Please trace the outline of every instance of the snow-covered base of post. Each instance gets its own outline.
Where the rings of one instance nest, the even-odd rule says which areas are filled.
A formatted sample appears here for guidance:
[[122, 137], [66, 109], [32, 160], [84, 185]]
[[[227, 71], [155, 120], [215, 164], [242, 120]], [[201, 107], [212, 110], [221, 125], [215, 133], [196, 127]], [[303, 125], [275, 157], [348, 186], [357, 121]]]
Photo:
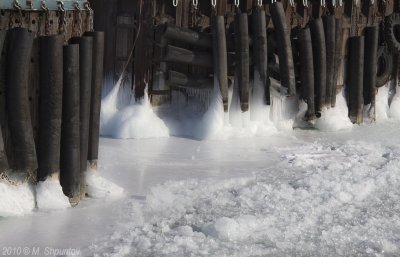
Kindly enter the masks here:
[[32, 185], [27, 183], [28, 179], [27, 173], [17, 172], [11, 172], [5, 171], [0, 174], [0, 217], [21, 216], [31, 212], [35, 207], [35, 199]]
[[119, 197], [123, 195], [123, 189], [114, 183], [104, 178], [98, 174], [97, 169], [97, 160], [89, 161], [88, 169], [85, 173], [85, 178], [83, 179], [86, 184], [86, 193], [88, 197], [95, 198], [105, 198], [110, 197], [114, 198]]
[[53, 210], [58, 210], [65, 209], [71, 206], [69, 200], [70, 199], [63, 194], [62, 188], [60, 184], [60, 174], [57, 172], [48, 177], [45, 181], [41, 181], [37, 183], [36, 190], [36, 202], [38, 210], [46, 210], [44, 211]]

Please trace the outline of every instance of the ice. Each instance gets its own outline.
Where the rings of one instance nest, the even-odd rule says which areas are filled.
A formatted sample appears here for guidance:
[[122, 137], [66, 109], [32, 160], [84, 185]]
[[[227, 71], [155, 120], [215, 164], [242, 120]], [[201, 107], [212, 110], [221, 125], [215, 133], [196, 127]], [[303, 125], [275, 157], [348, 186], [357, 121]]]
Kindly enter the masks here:
[[94, 254], [107, 252], [106, 256], [205, 256], [396, 256], [400, 239], [399, 193], [400, 177], [398, 168], [400, 164], [400, 148], [396, 145], [385, 145], [351, 140], [344, 143], [316, 142], [276, 149], [280, 154], [280, 160], [270, 169], [264, 168], [242, 178], [220, 179], [194, 179], [179, 181], [170, 181], [152, 188], [144, 202], [133, 201], [122, 212], [125, 225], [104, 241], [98, 242], [91, 248]]
[[376, 96], [376, 121], [379, 122], [386, 120], [389, 118], [389, 100], [388, 102], [389, 96], [389, 88], [388, 86], [384, 86], [380, 88], [379, 88], [378, 92]]
[[389, 114], [390, 118], [397, 120], [400, 120], [400, 94], [397, 89], [397, 91], [396, 93], [393, 97], [390, 107]]
[[36, 189], [36, 198], [37, 208], [42, 211], [60, 210], [68, 208], [71, 206], [68, 198], [63, 193], [60, 183], [58, 179], [47, 179], [46, 181], [42, 181], [37, 184]]
[[237, 84], [234, 83], [229, 90], [229, 109], [227, 113], [224, 112], [220, 90], [216, 80], [211, 91], [206, 91], [203, 96], [199, 93], [195, 96], [205, 99], [200, 101], [202, 108], [198, 108], [199, 103], [194, 98], [187, 102], [185, 96], [179, 92], [173, 92], [171, 111], [161, 114], [161, 117], [165, 120], [172, 136], [188, 137], [203, 140], [223, 140], [229, 138], [241, 138], [259, 136], [269, 136], [277, 133], [277, 129], [269, 117], [270, 107], [264, 104], [265, 95], [260, 82], [256, 77], [256, 81], [251, 83], [254, 91], [250, 100], [250, 111], [246, 112], [242, 112], [240, 108], [239, 91]]
[[86, 193], [89, 197], [96, 198], [100, 198], [113, 197], [111, 198], [121, 197], [123, 194], [123, 189], [114, 183], [104, 178], [98, 174], [98, 172], [90, 169], [85, 173], [86, 185]]
[[0, 217], [21, 216], [31, 213], [35, 206], [35, 200], [33, 190], [33, 188], [27, 184], [17, 185], [11, 185], [1, 182], [0, 183]]
[[109, 93], [102, 99], [101, 104], [100, 126], [100, 134], [104, 135], [108, 135], [112, 133], [112, 120], [115, 115], [118, 111], [117, 105], [118, 103], [118, 93], [119, 93], [122, 81], [122, 76]]
[[148, 98], [147, 91], [143, 99], [139, 101], [117, 109], [118, 98], [118, 94], [121, 84], [121, 80], [119, 80], [113, 89], [102, 101], [100, 124], [100, 132], [102, 136], [110, 136], [114, 138], [127, 139], [135, 139], [152, 138], [169, 137], [169, 131], [165, 124], [154, 112], [151, 106]]
[[347, 103], [344, 96], [344, 92], [340, 92], [336, 97], [336, 106], [333, 108], [324, 108], [321, 117], [316, 120], [315, 127], [316, 128], [322, 131], [334, 131], [350, 129], [354, 126], [353, 125], [348, 117], [348, 110]]

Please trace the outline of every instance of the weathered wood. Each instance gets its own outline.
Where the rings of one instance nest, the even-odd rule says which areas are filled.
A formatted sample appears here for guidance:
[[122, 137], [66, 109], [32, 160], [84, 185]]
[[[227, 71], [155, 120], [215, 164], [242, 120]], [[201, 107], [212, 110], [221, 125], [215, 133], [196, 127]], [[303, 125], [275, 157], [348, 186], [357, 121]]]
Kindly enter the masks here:
[[249, 110], [249, 104], [250, 90], [249, 86], [250, 74], [249, 65], [250, 61], [249, 48], [249, 44], [248, 40], [249, 36], [248, 27], [248, 18], [247, 13], [236, 14], [235, 19], [236, 56], [237, 74], [237, 81], [239, 88], [240, 94], [239, 94], [241, 110], [244, 112]]
[[308, 107], [304, 119], [307, 121], [315, 119], [315, 106], [314, 97], [315, 99], [314, 90], [314, 71], [313, 56], [311, 34], [309, 28], [305, 28], [300, 31], [299, 36], [299, 45], [300, 65], [300, 69], [302, 92], [302, 99], [306, 102]]
[[336, 87], [336, 83], [334, 80], [335, 57], [336, 45], [336, 31], [335, 27], [336, 25], [335, 16], [331, 15], [323, 17], [324, 32], [325, 36], [326, 50], [326, 61], [327, 65], [326, 74], [326, 89], [325, 106], [329, 108], [331, 107], [332, 100], [333, 88]]
[[40, 86], [39, 129], [38, 156], [38, 163], [39, 167], [37, 177], [41, 182], [56, 173], [60, 173], [60, 152], [61, 132], [62, 110], [63, 73], [63, 44], [64, 40], [63, 36], [46, 36], [40, 38]]
[[349, 50], [349, 79], [347, 85], [349, 87], [348, 92], [348, 97], [349, 117], [352, 122], [357, 124], [361, 124], [363, 120], [363, 83], [364, 61], [364, 36], [356, 36], [354, 37], [350, 37], [349, 42], [350, 45]]
[[254, 70], [258, 72], [265, 91], [265, 100], [267, 105], [270, 105], [270, 83], [268, 75], [268, 53], [267, 44], [266, 21], [266, 15], [265, 11], [261, 10], [257, 10], [253, 12], [253, 19], [252, 23], [253, 29], [253, 42], [254, 40], [253, 48]]
[[213, 27], [212, 31], [213, 37], [213, 53], [214, 75], [215, 77], [220, 89], [225, 113], [228, 111], [228, 65], [227, 48], [226, 41], [224, 17], [222, 16], [214, 16], [212, 21], [213, 23]]
[[202, 89], [209, 89], [213, 88], [213, 82], [212, 78], [202, 77], [196, 77], [192, 75], [182, 73], [175, 71], [170, 70], [169, 72], [168, 70], [168, 77], [166, 83], [167, 83], [172, 86], [185, 88]]
[[296, 90], [294, 68], [293, 55], [291, 43], [290, 33], [290, 29], [286, 23], [285, 17], [285, 13], [281, 2], [274, 2], [270, 7], [272, 21], [274, 26], [277, 39], [280, 71], [281, 85], [288, 90], [287, 95], [292, 96], [296, 94]]
[[326, 87], [326, 74], [327, 70], [326, 55], [326, 47], [324, 29], [322, 19], [318, 18], [311, 21], [310, 26], [312, 41], [313, 50], [314, 70], [314, 83], [316, 99], [315, 98], [316, 112], [318, 114], [320, 114], [325, 103]]
[[[87, 169], [87, 162], [89, 138], [90, 116], [91, 96], [92, 80], [92, 76], [93, 68], [92, 70], [93, 60], [93, 37], [84, 36], [77, 38], [72, 38], [71, 41], [72, 44], [79, 44], [79, 54], [80, 62], [79, 60], [80, 76], [80, 169], [82, 176]], [[81, 179], [81, 196], [83, 197], [85, 194], [85, 186], [84, 179]]]
[[63, 77], [64, 86], [63, 91], [63, 102], [61, 138], [60, 178], [60, 181], [65, 195], [72, 199], [75, 203], [79, 201], [81, 180], [80, 163], [80, 97], [79, 50], [79, 44], [70, 45], [64, 46]]
[[182, 48], [170, 45], [166, 45], [164, 55], [162, 60], [168, 62], [181, 63], [195, 65], [206, 67], [211, 67], [213, 66], [213, 62], [212, 55], [208, 53], [204, 52], [197, 52]]
[[28, 95], [29, 87], [29, 65], [33, 42], [33, 35], [23, 28], [13, 28], [10, 32], [6, 76], [6, 109], [9, 110], [8, 115], [8, 120], [11, 136], [13, 160], [14, 161], [12, 166], [13, 170], [26, 173], [26, 175], [33, 175], [37, 168], [37, 159], [30, 111], [29, 106], [29, 99]]
[[92, 82], [91, 91], [90, 118], [89, 137], [88, 154], [87, 159], [91, 162], [96, 162], [98, 158], [99, 143], [100, 129], [100, 120], [101, 98], [101, 88], [103, 83], [103, 79], [104, 49], [104, 33], [96, 31], [97, 32], [88, 32], [84, 34], [87, 36], [91, 36], [93, 40]]
[[379, 30], [377, 25], [372, 27], [367, 27], [365, 30], [365, 45], [364, 66], [363, 92], [364, 100], [364, 105], [372, 104], [373, 106], [375, 103], [376, 86], [377, 72], [377, 67], [378, 59], [377, 61], [378, 49], [378, 42]]
[[212, 36], [209, 34], [198, 32], [195, 31], [190, 29], [178, 27], [171, 24], [165, 23], [167, 24], [162, 25], [160, 29], [160, 33], [166, 38], [172, 40], [178, 41], [178, 42], [190, 44], [196, 46], [211, 48], [212, 46]]
[[337, 19], [336, 17], [335, 22], [335, 38], [336, 40], [335, 45], [335, 49], [334, 70], [334, 74], [333, 79], [334, 83], [332, 88], [331, 101], [331, 107], [335, 107], [336, 105], [336, 99], [338, 83], [339, 83], [338, 79], [340, 72], [342, 60], [344, 59], [344, 53], [342, 53], [342, 44], [344, 35], [342, 25], [342, 19]]

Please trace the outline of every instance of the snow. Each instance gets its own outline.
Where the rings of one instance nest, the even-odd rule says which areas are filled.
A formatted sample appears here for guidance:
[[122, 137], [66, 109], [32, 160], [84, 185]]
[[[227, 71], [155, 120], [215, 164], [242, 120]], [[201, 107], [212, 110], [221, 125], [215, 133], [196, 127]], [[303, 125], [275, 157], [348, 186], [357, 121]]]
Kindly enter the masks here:
[[61, 210], [71, 207], [68, 197], [65, 196], [62, 190], [60, 183], [58, 179], [48, 179], [42, 182], [42, 181], [37, 184], [36, 189], [36, 199], [37, 207], [40, 211], [44, 211]]
[[100, 128], [100, 134], [103, 136], [110, 136], [114, 138], [127, 139], [156, 138], [169, 136], [169, 131], [164, 123], [154, 112], [150, 104], [147, 93], [141, 101], [129, 104], [118, 109], [118, 95], [121, 85], [121, 78], [110, 92], [102, 101], [101, 107]]
[[397, 120], [400, 120], [400, 93], [397, 89], [393, 97], [390, 105], [389, 114], [390, 118]]
[[0, 220], [2, 216], [3, 217], [18, 216], [22, 216], [26, 214], [31, 213], [35, 206], [35, 201], [34, 197], [33, 188], [27, 184], [17, 185], [10, 185], [6, 183], [0, 182]]
[[354, 126], [353, 125], [348, 117], [348, 110], [347, 103], [344, 96], [343, 91], [336, 96], [336, 104], [335, 108], [324, 109], [321, 118], [316, 120], [315, 128], [316, 128], [322, 131], [336, 131], [350, 129]]
[[95, 198], [118, 197], [122, 196], [123, 194], [123, 189], [114, 183], [106, 179], [99, 175], [97, 171], [91, 170], [90, 170], [85, 173], [86, 185], [86, 194], [90, 197]]
[[389, 100], [388, 102], [389, 94], [389, 88], [388, 86], [384, 86], [380, 88], [379, 88], [378, 92], [376, 96], [376, 121], [380, 122], [388, 119], [389, 117]]
[[[356, 139], [335, 140], [323, 138], [315, 139], [315, 132], [298, 132], [294, 144], [264, 148], [258, 148], [267, 142], [256, 145], [254, 140], [249, 141], [241, 139], [241, 143], [249, 142], [257, 158], [271, 158], [270, 152], [279, 153], [273, 165], [256, 165], [247, 158], [242, 157], [241, 162], [248, 164], [238, 168], [243, 171], [241, 177], [234, 174], [219, 177], [210, 175], [203, 178], [168, 181], [161, 184], [149, 187], [145, 201], [134, 198], [129, 199], [120, 212], [120, 225], [111, 236], [100, 239], [91, 245], [90, 251], [105, 256], [201, 256], [350, 256], [395, 256], [399, 250], [400, 234], [399, 197], [400, 176], [398, 168], [400, 164], [400, 148], [397, 143], [366, 142], [360, 139], [368, 133], [360, 127], [356, 132], [360, 134]], [[236, 145], [235, 153], [244, 152], [244, 145], [229, 142], [226, 147]], [[172, 168], [186, 169], [181, 158]], [[239, 161], [232, 159], [236, 164], [228, 167], [232, 172]], [[349, 131], [344, 138], [353, 136], [353, 131]], [[383, 128], [377, 128], [377, 136]], [[208, 160], [197, 156], [196, 160]]]

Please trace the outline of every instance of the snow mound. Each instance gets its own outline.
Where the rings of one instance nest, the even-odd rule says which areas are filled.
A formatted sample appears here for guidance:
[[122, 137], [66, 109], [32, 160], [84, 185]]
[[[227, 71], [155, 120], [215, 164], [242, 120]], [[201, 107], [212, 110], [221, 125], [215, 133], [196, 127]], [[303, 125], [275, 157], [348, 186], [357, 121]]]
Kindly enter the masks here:
[[399, 250], [400, 233], [399, 200], [400, 174], [398, 168], [400, 164], [400, 147], [395, 145], [386, 146], [376, 143], [350, 141], [344, 144], [315, 143], [279, 149], [281, 160], [273, 169], [257, 172], [246, 178], [237, 178], [226, 180], [211, 179], [205, 180], [173, 181], [152, 188], [144, 203], [141, 204], [131, 198], [122, 213], [125, 226], [121, 228], [103, 242], [97, 244], [91, 251], [101, 253], [105, 251], [133, 256], [236, 256], [240, 257], [251, 256], [397, 256]]
[[126, 107], [116, 113], [114, 117], [111, 121], [113, 124], [113, 129], [110, 133], [112, 137], [122, 139], [131, 139], [154, 138], [162, 138], [169, 137], [169, 130], [164, 123], [153, 111], [150, 106], [148, 106], [145, 104], [135, 104]]
[[125, 139], [133, 139], [152, 138], [169, 137], [169, 130], [165, 124], [154, 112], [150, 104], [147, 93], [141, 101], [137, 103], [130, 104], [119, 109], [118, 106], [118, 95], [121, 85], [121, 81], [118, 81], [114, 88], [111, 91], [102, 101], [100, 119], [100, 134], [103, 136], [110, 136], [114, 138]]
[[114, 183], [105, 179], [96, 172], [90, 170], [85, 173], [86, 183], [86, 192], [89, 196], [90, 197], [95, 198], [118, 197], [122, 196], [123, 194], [123, 189]]
[[388, 86], [384, 86], [380, 88], [379, 88], [378, 92], [376, 96], [376, 121], [380, 122], [383, 121], [387, 120], [389, 117], [389, 100], [388, 102], [389, 96], [389, 88]]
[[397, 120], [400, 120], [400, 97], [396, 96], [395, 96], [390, 106], [390, 117]]
[[321, 117], [316, 120], [315, 127], [316, 128], [322, 131], [334, 131], [352, 129], [353, 125], [348, 117], [348, 109], [346, 101], [344, 97], [343, 93], [339, 93], [337, 96], [336, 106], [334, 108], [324, 109]]
[[22, 216], [31, 213], [35, 206], [35, 201], [32, 187], [27, 184], [24, 184], [16, 186], [0, 182], [0, 217]]
[[63, 192], [59, 181], [57, 180], [48, 179], [48, 180], [38, 183], [36, 187], [36, 196], [37, 208], [40, 210], [50, 211], [51, 210], [62, 210], [71, 207], [68, 197], [65, 196]]

